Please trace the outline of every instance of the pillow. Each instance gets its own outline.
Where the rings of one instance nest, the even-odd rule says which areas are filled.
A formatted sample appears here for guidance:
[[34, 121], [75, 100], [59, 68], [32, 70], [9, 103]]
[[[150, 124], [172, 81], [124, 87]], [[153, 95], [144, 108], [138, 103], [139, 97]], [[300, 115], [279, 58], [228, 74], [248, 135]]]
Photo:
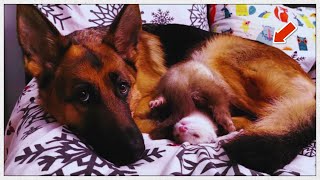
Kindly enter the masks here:
[[[309, 8], [301, 7], [293, 9], [282, 5], [244, 5], [246, 4], [238, 5], [233, 4], [227, 5], [219, 4], [217, 5], [209, 5], [209, 22], [211, 31], [217, 33], [229, 33], [246, 38], [259, 41], [268, 45], [276, 47], [280, 49], [297, 61], [306, 72], [309, 72], [312, 67], [315, 63], [315, 49], [316, 35], [315, 31], [316, 23], [316, 15], [315, 8]], [[290, 21], [296, 25], [297, 29], [293, 34], [286, 39], [286, 43], [273, 43], [274, 33], [284, 27]]]
[[[76, 30], [83, 29], [89, 27], [101, 26], [105, 26], [109, 25], [120, 11], [124, 5], [120, 4], [78, 5], [75, 4], [71, 5], [66, 4], [64, 5], [36, 5], [39, 10], [57, 27], [61, 34], [66, 35]], [[140, 5], [141, 14], [143, 23], [166, 24], [178, 24], [189, 25], [197, 27], [204, 30], [209, 30], [207, 18], [207, 5], [199, 4], [190, 4], [188, 5]]]

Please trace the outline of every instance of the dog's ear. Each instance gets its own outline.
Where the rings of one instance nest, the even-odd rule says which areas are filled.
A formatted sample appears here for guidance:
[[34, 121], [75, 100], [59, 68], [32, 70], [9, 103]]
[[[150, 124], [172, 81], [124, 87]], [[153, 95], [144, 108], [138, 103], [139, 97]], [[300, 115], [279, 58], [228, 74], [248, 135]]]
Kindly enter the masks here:
[[34, 77], [41, 78], [45, 74], [49, 74], [53, 72], [59, 60], [59, 59], [68, 43], [66, 38], [62, 36], [59, 32], [34, 5], [17, 5], [17, 26], [18, 36], [19, 42], [22, 47], [25, 57], [25, 66], [28, 72], [30, 72]]
[[118, 53], [122, 56], [123, 59], [130, 59], [135, 55], [136, 51], [136, 47], [138, 42], [142, 27], [142, 23], [139, 5], [135, 5], [131, 4], [132, 5], [124, 5], [124, 6], [113, 22], [110, 27], [110, 32], [113, 36], [112, 37], [112, 43], [116, 49]]

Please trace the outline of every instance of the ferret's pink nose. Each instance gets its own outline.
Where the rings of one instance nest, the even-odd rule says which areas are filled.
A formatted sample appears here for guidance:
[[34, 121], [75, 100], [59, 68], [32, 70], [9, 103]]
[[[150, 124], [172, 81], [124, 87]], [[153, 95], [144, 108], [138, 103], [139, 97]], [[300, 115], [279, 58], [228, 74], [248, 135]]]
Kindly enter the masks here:
[[184, 126], [181, 126], [177, 129], [179, 129], [179, 131], [183, 133], [187, 131], [188, 128]]

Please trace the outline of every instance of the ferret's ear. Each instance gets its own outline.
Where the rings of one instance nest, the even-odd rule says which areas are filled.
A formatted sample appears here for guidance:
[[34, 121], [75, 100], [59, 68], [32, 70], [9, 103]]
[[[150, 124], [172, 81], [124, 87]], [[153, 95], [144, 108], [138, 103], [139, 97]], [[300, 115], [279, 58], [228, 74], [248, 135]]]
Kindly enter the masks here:
[[116, 49], [118, 53], [122, 56], [123, 59], [130, 59], [134, 56], [136, 52], [136, 48], [142, 28], [142, 23], [139, 5], [136, 5], [133, 4], [129, 5], [124, 5], [124, 6], [113, 22], [110, 27], [110, 33], [113, 35], [108, 37], [112, 39], [112, 43]]
[[25, 57], [25, 66], [27, 71], [31, 73], [35, 77], [40, 78], [44, 74], [53, 73], [55, 66], [60, 62], [58, 62], [66, 47], [69, 43], [67, 38], [63, 37], [59, 32], [35, 6], [31, 5], [17, 5], [17, 23], [18, 39], [24, 53]]

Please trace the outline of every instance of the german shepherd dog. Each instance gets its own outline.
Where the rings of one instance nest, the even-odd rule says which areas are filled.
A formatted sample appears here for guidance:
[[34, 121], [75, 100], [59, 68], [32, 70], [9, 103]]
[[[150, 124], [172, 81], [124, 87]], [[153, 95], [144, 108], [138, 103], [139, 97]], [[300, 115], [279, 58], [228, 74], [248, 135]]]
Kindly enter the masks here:
[[199, 51], [209, 68], [220, 75], [230, 88], [231, 94], [231, 107], [242, 114], [234, 114], [233, 120], [236, 128], [244, 128], [243, 132], [224, 146], [230, 158], [250, 168], [266, 172], [272, 172], [290, 162], [304, 146], [311, 142], [315, 137], [315, 85], [295, 61], [277, 49], [252, 41], [232, 36], [212, 36], [208, 33], [191, 28], [185, 31], [183, 38], [179, 38], [182, 31], [174, 26], [142, 26], [139, 7], [135, 5], [128, 5], [124, 7], [111, 25], [106, 27], [97, 27], [76, 31], [66, 36], [62, 36], [54, 26], [33, 6], [19, 5], [17, 9], [18, 38], [23, 50], [26, 70], [36, 78], [39, 86], [39, 94], [43, 107], [60, 122], [68, 125], [76, 130], [97, 152], [107, 159], [119, 165], [131, 163], [139, 159], [145, 148], [141, 132], [150, 133], [157, 129], [158, 122], [150, 119], [150, 112], [149, 103], [155, 95], [155, 91], [157, 84], [169, 66], [181, 60], [185, 59], [185, 55], [194, 48], [196, 44], [201, 44], [193, 51]]
[[[43, 108], [55, 117], [57, 121], [70, 127], [88, 142], [98, 154], [116, 164], [122, 165], [134, 162], [140, 158], [144, 151], [145, 147], [141, 132], [149, 132], [156, 127], [156, 122], [148, 120], [149, 108], [148, 103], [151, 99], [154, 88], [161, 77], [166, 71], [165, 67], [175, 63], [176, 59], [182, 59], [188, 48], [207, 38], [208, 33], [195, 28], [191, 31], [187, 26], [180, 26], [142, 25], [139, 7], [135, 5], [125, 5], [112, 24], [106, 27], [95, 27], [77, 31], [63, 37], [46, 17], [33, 6], [29, 5], [17, 5], [17, 19], [18, 39], [24, 54], [25, 69], [36, 79], [39, 86], [39, 94]], [[166, 35], [169, 31], [173, 36]]]

